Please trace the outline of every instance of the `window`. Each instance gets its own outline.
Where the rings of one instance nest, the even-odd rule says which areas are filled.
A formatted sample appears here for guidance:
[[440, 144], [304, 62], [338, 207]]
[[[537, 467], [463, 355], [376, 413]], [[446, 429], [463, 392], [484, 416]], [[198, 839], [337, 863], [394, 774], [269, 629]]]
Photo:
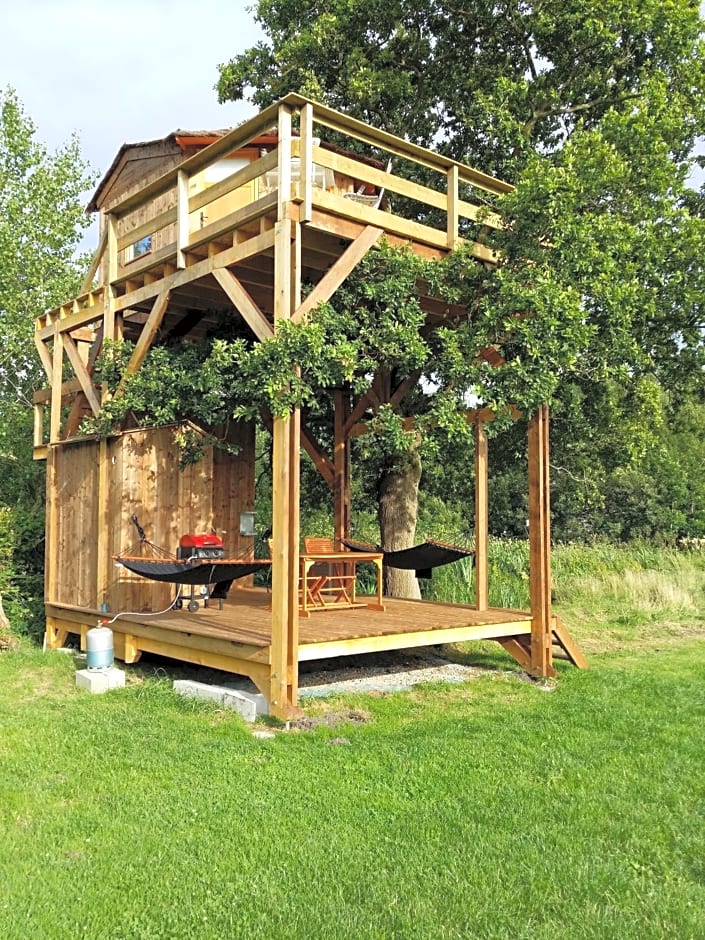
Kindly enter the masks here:
[[124, 264], [126, 264], [150, 252], [152, 247], [152, 236], [148, 235], [136, 242], [128, 246], [125, 250]]

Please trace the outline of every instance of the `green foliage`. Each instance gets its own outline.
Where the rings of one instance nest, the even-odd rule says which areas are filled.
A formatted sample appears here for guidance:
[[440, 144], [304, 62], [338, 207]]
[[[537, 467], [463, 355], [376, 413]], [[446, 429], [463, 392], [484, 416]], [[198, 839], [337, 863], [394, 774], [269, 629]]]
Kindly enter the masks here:
[[13, 90], [0, 91], [0, 327], [3, 335], [0, 362], [0, 524], [2, 545], [7, 553], [2, 564], [8, 614], [15, 629], [38, 631], [42, 593], [44, 476], [42, 467], [32, 462], [32, 392], [46, 382], [33, 344], [34, 317], [78, 292], [84, 261], [75, 255], [83, 231], [89, 223], [83, 208], [83, 195], [91, 180], [74, 138], [52, 155], [36, 138], [36, 128], [23, 110]]
[[[705, 123], [705, 61], [699, 5], [691, 0], [531, 5], [516, 1], [506, 4], [347, 0], [260, 0], [254, 8], [266, 40], [220, 67], [220, 100], [249, 98], [262, 107], [292, 90], [323, 100], [363, 120], [515, 182], [517, 190], [494, 205], [512, 224], [497, 236], [503, 260], [495, 273], [481, 271], [458, 256], [457, 296], [469, 304], [470, 320], [427, 339], [438, 374], [438, 394], [420, 409], [446, 430], [442, 453], [462, 432], [454, 415], [457, 388], [475, 386], [482, 401], [499, 406], [519, 390], [528, 413], [533, 402], [552, 399], [557, 428], [553, 436], [558, 530], [570, 537], [589, 537], [599, 530], [623, 537], [660, 531], [668, 536], [699, 525], [695, 483], [681, 474], [678, 447], [660, 446], [659, 461], [646, 458], [670, 414], [660, 400], [660, 390], [701, 400], [705, 347], [703, 343], [703, 198], [688, 187], [694, 142]], [[494, 488], [501, 505], [491, 521], [496, 531], [516, 531], [522, 515], [517, 473], [496, 463]], [[468, 380], [467, 371], [482, 343], [490, 341], [509, 363]], [[438, 440], [424, 441], [426, 463], [440, 458]], [[521, 451], [511, 433], [508, 445], [497, 439], [497, 451], [510, 456]], [[647, 486], [646, 512], [638, 519], [638, 491]], [[466, 197], [483, 202], [487, 195], [473, 190]], [[443, 474], [429, 468], [425, 482]]]
[[13, 90], [0, 91], [0, 282], [0, 318], [3, 340], [0, 364], [0, 455], [15, 454], [18, 438], [17, 429], [27, 427], [27, 409], [31, 404], [31, 394], [41, 380], [42, 373], [33, 344], [34, 317], [76, 293], [84, 263], [74, 256], [83, 231], [89, 223], [83, 208], [82, 196], [91, 181], [74, 137], [54, 154], [49, 154], [44, 146], [36, 140], [36, 128], [24, 112]]

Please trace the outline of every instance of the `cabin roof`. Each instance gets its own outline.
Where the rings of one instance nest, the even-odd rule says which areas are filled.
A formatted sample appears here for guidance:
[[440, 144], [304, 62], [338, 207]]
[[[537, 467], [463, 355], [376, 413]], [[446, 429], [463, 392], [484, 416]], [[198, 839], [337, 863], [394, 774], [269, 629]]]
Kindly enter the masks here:
[[136, 155], [141, 151], [154, 150], [161, 145], [167, 147], [171, 144], [174, 149], [179, 148], [184, 154], [189, 147], [197, 146], [202, 147], [214, 142], [229, 133], [232, 128], [213, 130], [199, 130], [177, 129], [171, 132], [164, 137], [143, 141], [122, 143], [109, 167], [98, 184], [85, 210], [90, 213], [99, 210], [101, 196], [111, 182], [125, 155], [132, 152]]

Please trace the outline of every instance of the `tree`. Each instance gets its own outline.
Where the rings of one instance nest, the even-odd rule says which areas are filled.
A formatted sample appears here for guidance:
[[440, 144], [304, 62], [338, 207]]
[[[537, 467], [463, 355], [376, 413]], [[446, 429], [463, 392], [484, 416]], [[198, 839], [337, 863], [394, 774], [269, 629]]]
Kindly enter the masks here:
[[13, 623], [30, 619], [27, 603], [32, 593], [41, 598], [41, 572], [43, 564], [43, 472], [41, 466], [32, 461], [32, 392], [46, 382], [33, 344], [34, 316], [77, 293], [85, 266], [76, 253], [82, 232], [89, 223], [83, 209], [82, 197], [91, 181], [74, 137], [53, 155], [36, 139], [36, 127], [26, 115], [12, 88], [0, 93], [0, 329], [3, 337], [0, 358], [0, 537], [3, 548], [3, 589], [8, 590], [8, 610]]
[[[470, 2], [461, 5], [440, 0], [327, 0], [260, 0], [254, 11], [267, 39], [220, 67], [218, 91], [221, 100], [248, 98], [261, 107], [292, 90], [323, 100], [358, 117], [515, 182], [517, 191], [501, 200], [501, 210], [513, 223], [502, 244], [505, 262], [495, 273], [501, 286], [488, 290], [486, 303], [544, 299], [541, 336], [527, 318], [525, 335], [515, 323], [502, 350], [513, 369], [535, 365], [538, 390], [567, 414], [577, 406], [574, 391], [569, 407], [559, 404], [560, 387], [578, 389], [578, 400], [599, 403], [605, 383], [636, 386], [653, 378], [667, 388], [703, 380], [703, 326], [702, 203], [688, 187], [694, 142], [705, 117], [705, 61], [698, 3], [693, 0], [611, 0], [607, 2]], [[551, 378], [543, 366], [558, 345], [574, 347], [573, 359]], [[559, 464], [572, 473], [570, 435]], [[511, 370], [498, 370], [495, 385], [514, 381]], [[617, 433], [643, 435], [643, 430], [624, 422]], [[604, 434], [607, 416], [598, 410], [599, 434]], [[586, 332], [566, 343], [565, 330]], [[578, 298], [583, 318], [575, 318], [574, 298]]]

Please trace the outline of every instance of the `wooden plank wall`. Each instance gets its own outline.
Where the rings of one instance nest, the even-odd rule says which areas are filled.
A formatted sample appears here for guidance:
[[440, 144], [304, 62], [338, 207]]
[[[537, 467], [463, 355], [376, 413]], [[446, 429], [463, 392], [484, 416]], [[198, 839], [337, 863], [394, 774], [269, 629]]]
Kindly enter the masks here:
[[54, 449], [54, 458], [56, 462], [56, 494], [58, 509], [55, 516], [57, 529], [53, 542], [58, 558], [53, 566], [55, 597], [48, 596], [47, 601], [93, 608], [98, 607], [97, 586], [96, 523], [98, 508], [98, 444], [92, 441], [61, 446]]
[[[171, 428], [133, 430], [110, 440], [108, 447], [109, 497], [109, 525], [108, 540], [110, 556], [140, 553], [139, 536], [131, 518], [135, 514], [149, 541], [175, 554], [180, 536], [187, 532], [205, 533], [214, 531], [223, 538], [228, 556], [251, 552], [253, 539], [239, 536], [239, 511], [254, 509], [254, 427], [242, 424], [235, 433], [242, 450], [235, 456], [208, 447], [201, 461], [179, 470], [179, 451]], [[55, 587], [46, 601], [96, 609], [101, 601], [97, 589], [98, 463], [99, 445], [95, 440], [57, 446], [57, 550]], [[111, 565], [107, 597], [111, 612], [120, 610], [140, 612], [163, 610], [173, 597], [173, 586], [141, 579], [121, 567]]]

